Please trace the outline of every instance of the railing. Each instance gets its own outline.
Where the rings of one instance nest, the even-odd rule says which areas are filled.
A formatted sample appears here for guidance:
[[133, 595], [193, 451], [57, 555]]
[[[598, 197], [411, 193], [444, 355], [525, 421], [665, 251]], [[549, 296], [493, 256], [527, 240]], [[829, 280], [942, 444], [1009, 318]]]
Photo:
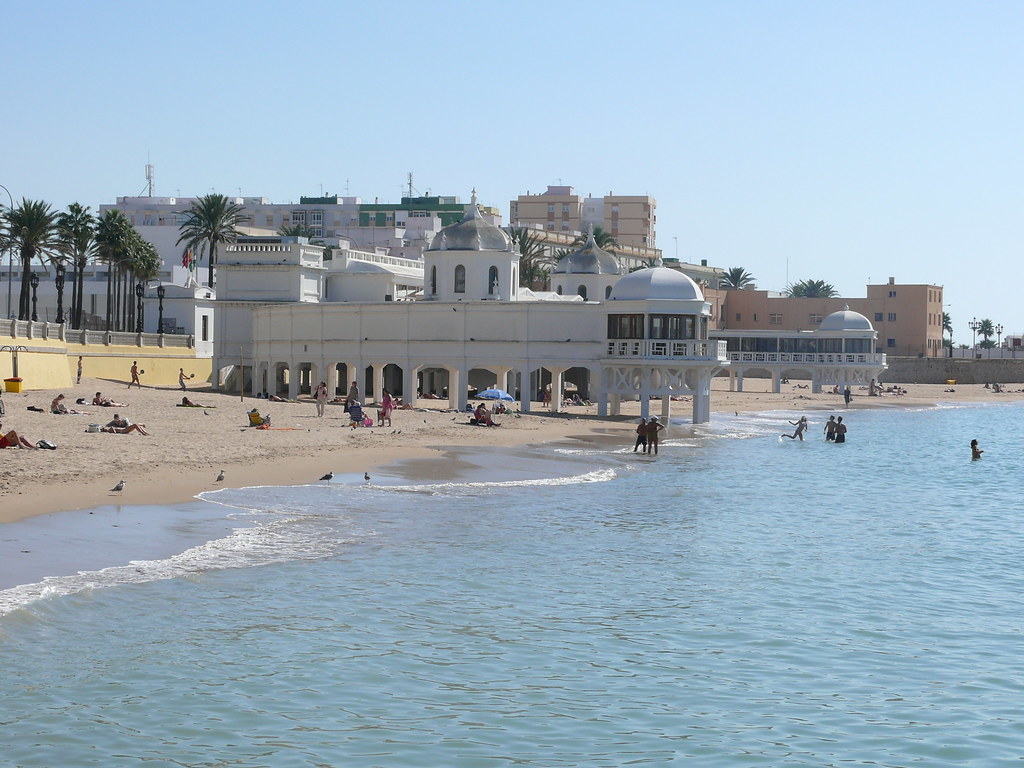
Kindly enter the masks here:
[[776, 364], [870, 364], [885, 365], [887, 355], [878, 353], [790, 353], [768, 352], [738, 352], [734, 351], [728, 353], [728, 359], [733, 362]]
[[719, 340], [609, 340], [606, 353], [608, 357], [627, 358], [685, 359], [726, 360], [726, 342]]
[[422, 270], [424, 269], [424, 262], [420, 260], [393, 256], [349, 249], [342, 249], [342, 253], [347, 260], [351, 260]]
[[58, 323], [11, 320], [0, 325], [0, 337], [5, 330], [11, 339], [57, 339], [71, 344], [92, 345], [119, 345], [143, 347], [155, 347], [192, 348], [196, 345], [194, 335], [118, 332], [81, 329], [75, 330]]

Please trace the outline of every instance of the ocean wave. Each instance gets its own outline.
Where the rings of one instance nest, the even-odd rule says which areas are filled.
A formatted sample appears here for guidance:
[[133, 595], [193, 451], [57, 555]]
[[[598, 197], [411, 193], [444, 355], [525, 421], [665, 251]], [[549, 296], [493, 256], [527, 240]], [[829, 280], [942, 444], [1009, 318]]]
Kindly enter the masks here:
[[515, 480], [475, 481], [459, 481], [429, 484], [409, 485], [380, 485], [372, 487], [377, 491], [409, 493], [425, 493], [433, 495], [484, 491], [516, 487], [549, 487], [575, 485], [584, 483], [607, 482], [616, 478], [618, 473], [615, 469], [607, 468], [576, 475], [547, 478], [535, 478]]

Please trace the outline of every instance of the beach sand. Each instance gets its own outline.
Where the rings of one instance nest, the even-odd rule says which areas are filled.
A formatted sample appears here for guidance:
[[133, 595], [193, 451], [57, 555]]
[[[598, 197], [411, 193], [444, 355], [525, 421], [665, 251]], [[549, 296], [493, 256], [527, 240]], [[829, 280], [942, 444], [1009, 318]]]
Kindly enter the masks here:
[[[500, 416], [501, 428], [485, 428], [468, 425], [468, 414], [447, 411], [447, 401], [419, 400], [414, 409], [395, 411], [391, 427], [350, 428], [342, 405], [329, 404], [324, 418], [317, 418], [313, 401], [277, 403], [196, 389], [184, 393], [174, 388], [126, 388], [125, 383], [85, 379], [81, 385], [65, 391], [67, 405], [85, 414], [51, 415], [48, 406], [59, 390], [4, 395], [3, 432], [14, 429], [34, 443], [44, 438], [58, 445], [57, 450], [5, 449], [0, 470], [0, 523], [36, 515], [116, 504], [158, 504], [188, 501], [203, 491], [222, 486], [288, 485], [313, 482], [328, 472], [361, 474], [400, 459], [439, 457], [447, 446], [516, 446], [566, 440], [632, 442], [639, 402], [624, 403], [622, 416], [600, 419], [594, 407], [568, 407], [563, 415], [546, 413], [537, 402], [532, 414]], [[718, 378], [713, 383], [712, 410], [719, 413], [778, 410], [845, 410], [841, 396], [811, 393], [805, 382], [790, 381], [779, 394], [770, 393], [768, 380], [746, 379], [746, 393], [728, 392], [728, 379]], [[996, 394], [980, 385], [957, 385], [951, 393], [945, 385], [913, 385], [906, 396], [868, 397], [866, 388], [856, 388], [851, 408], [927, 406], [942, 402], [1007, 402], [1024, 399], [1024, 392]], [[116, 413], [145, 425], [151, 436], [87, 432], [89, 424], [106, 424]], [[255, 407], [272, 416], [273, 430], [248, 428], [246, 412]], [[79, 397], [90, 402], [96, 391], [128, 406], [111, 408], [74, 404]], [[690, 420], [690, 402], [675, 402], [672, 416]], [[183, 394], [207, 408], [178, 408]], [[122, 494], [110, 491], [122, 478], [126, 485]], [[443, 462], [437, 463], [435, 477], [444, 475]], [[220, 470], [225, 470], [225, 482], [214, 482]], [[651, 413], [660, 414], [660, 403], [652, 403]], [[26, 410], [30, 405], [43, 409], [43, 413]], [[376, 412], [371, 404], [365, 411], [372, 416]]]

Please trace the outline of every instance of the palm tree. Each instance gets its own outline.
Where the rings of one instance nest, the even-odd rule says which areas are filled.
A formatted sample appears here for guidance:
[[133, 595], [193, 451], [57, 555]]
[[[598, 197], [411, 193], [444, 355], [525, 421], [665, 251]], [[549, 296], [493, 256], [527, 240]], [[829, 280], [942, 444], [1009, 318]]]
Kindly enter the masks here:
[[585, 245], [590, 234], [593, 235], [596, 245], [603, 250], [612, 252], [620, 246], [612, 235], [599, 226], [594, 226], [592, 232], [582, 234], [574, 240], [573, 246], [581, 246]]
[[948, 346], [952, 351], [953, 345], [953, 327], [950, 314], [949, 313], [943, 312], [942, 317], [942, 331], [949, 334]]
[[996, 334], [995, 333], [994, 325], [990, 319], [983, 319], [978, 326], [977, 332], [982, 335], [983, 339], [979, 346], [988, 349], [994, 347], [995, 343], [991, 341], [991, 336]]
[[177, 242], [180, 246], [183, 242], [197, 253], [205, 251], [208, 255], [208, 284], [212, 289], [214, 268], [217, 260], [217, 246], [221, 243], [235, 242], [237, 235], [237, 227], [245, 221], [243, 206], [230, 202], [228, 198], [219, 194], [211, 193], [193, 202], [190, 208], [185, 212], [186, 220], [180, 228], [181, 234]]
[[277, 229], [277, 234], [283, 237], [300, 237], [311, 238], [312, 234], [310, 229], [302, 224], [296, 223], [298, 224], [284, 224]]
[[742, 267], [733, 267], [726, 270], [721, 281], [722, 288], [740, 290], [752, 287], [756, 278], [749, 273]]
[[108, 209], [98, 219], [95, 238], [97, 255], [108, 267], [106, 307], [106, 330], [112, 330], [113, 320], [117, 315], [114, 304], [115, 293], [114, 286], [114, 275], [121, 263], [127, 259], [134, 241], [138, 236], [128, 219], [120, 210]]
[[520, 271], [519, 282], [521, 286], [537, 290], [543, 290], [546, 286], [553, 263], [542, 240], [535, 232], [522, 228], [509, 228], [508, 233], [520, 255]]
[[838, 296], [838, 292], [833, 285], [821, 280], [812, 280], [808, 279], [799, 281], [788, 286], [786, 290], [786, 295], [790, 297], [807, 298], [830, 298]]
[[5, 210], [2, 215], [4, 230], [4, 240], [10, 248], [18, 250], [22, 263], [22, 274], [19, 301], [19, 320], [30, 320], [30, 283], [33, 259], [47, 257], [60, 250], [59, 232], [57, 225], [57, 212], [52, 210], [50, 204], [43, 201], [32, 201], [23, 198], [22, 202], [15, 208]]
[[95, 247], [95, 233], [96, 219], [89, 211], [89, 206], [83, 207], [78, 202], [70, 204], [67, 210], [58, 217], [58, 226], [64, 251], [70, 258], [75, 269], [74, 280], [71, 292], [72, 304], [70, 320], [72, 328], [77, 329], [81, 328], [84, 285], [84, 273], [89, 257], [93, 254]]

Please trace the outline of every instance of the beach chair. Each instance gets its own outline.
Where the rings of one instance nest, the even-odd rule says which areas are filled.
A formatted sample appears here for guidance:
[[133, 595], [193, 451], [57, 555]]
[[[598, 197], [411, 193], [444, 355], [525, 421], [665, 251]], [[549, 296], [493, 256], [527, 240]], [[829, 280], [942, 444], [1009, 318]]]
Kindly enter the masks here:
[[349, 409], [349, 414], [350, 424], [353, 426], [362, 426], [365, 418], [362, 407], [358, 404], [354, 404]]
[[258, 410], [254, 409], [247, 413], [249, 420], [249, 426], [256, 427], [270, 424], [270, 415], [261, 416], [258, 411]]

